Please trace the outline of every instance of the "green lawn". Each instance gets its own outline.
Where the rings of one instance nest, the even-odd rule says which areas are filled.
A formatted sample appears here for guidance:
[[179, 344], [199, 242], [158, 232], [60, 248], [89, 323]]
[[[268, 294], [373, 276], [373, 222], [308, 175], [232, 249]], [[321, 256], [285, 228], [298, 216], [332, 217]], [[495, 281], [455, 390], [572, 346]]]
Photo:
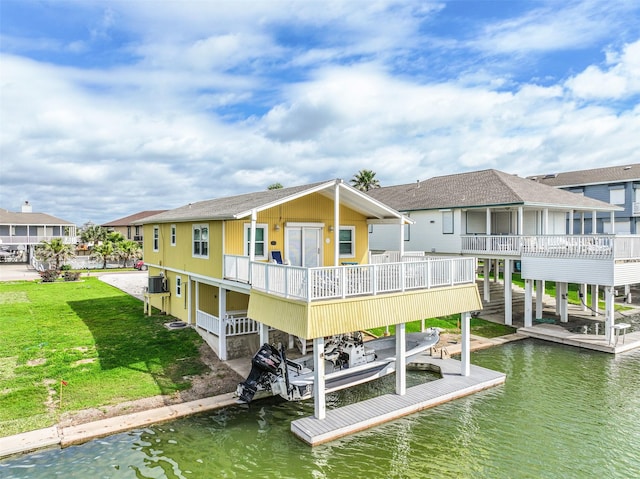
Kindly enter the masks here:
[[[489, 338], [515, 333], [516, 328], [509, 326], [488, 321], [478, 318], [471, 318], [470, 322], [471, 334]], [[428, 319], [425, 321], [426, 327], [437, 327], [449, 333], [459, 334], [461, 332], [459, 322], [460, 314], [436, 318]], [[406, 324], [406, 332], [419, 332], [421, 329], [421, 321], [415, 321]], [[375, 328], [370, 331], [377, 336], [384, 334], [386, 328]], [[395, 327], [391, 325], [389, 329], [391, 334], [395, 334]]]
[[[94, 278], [84, 278], [79, 282], [42, 283], [25, 281], [0, 283], [0, 437], [55, 424], [60, 413], [108, 405], [160, 394], [170, 394], [190, 387], [188, 376], [203, 373], [207, 368], [199, 359], [200, 336], [191, 329], [168, 331], [162, 324], [174, 319], [163, 315], [145, 316], [140, 301]], [[60, 387], [64, 388], [60, 402]], [[67, 386], [61, 386], [63, 380], [67, 382]]]

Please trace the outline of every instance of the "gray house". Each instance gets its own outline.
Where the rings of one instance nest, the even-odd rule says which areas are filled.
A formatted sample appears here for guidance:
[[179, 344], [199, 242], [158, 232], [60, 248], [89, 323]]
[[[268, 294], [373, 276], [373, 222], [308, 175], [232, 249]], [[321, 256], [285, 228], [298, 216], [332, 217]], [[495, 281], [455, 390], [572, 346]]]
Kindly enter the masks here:
[[615, 220], [612, 225], [609, 214], [598, 212], [595, 230], [590, 216], [585, 217], [580, 214], [573, 215], [573, 232], [579, 234], [599, 233], [634, 234], [640, 234], [640, 164], [623, 164], [623, 165], [576, 171], [562, 172], [532, 176], [528, 178], [539, 183], [569, 191], [573, 193], [622, 207], [623, 209], [615, 212]]

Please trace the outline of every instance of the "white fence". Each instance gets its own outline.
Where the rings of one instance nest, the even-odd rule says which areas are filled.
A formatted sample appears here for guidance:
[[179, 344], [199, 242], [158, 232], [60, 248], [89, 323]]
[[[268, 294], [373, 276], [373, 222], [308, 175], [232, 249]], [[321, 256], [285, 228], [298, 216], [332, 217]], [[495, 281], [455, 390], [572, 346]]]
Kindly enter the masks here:
[[635, 259], [640, 258], [640, 235], [551, 235], [529, 236], [506, 236], [501, 235], [491, 236], [479, 236], [462, 236], [462, 253], [473, 254], [498, 254], [535, 257], [542, 257], [606, 259]]
[[423, 257], [401, 262], [361, 265], [349, 265], [334, 267], [304, 268], [279, 264], [254, 262], [251, 266], [251, 279], [252, 287], [270, 294], [308, 301], [364, 295], [375, 295], [383, 293], [400, 292], [416, 289], [427, 289], [475, 282], [476, 259], [472, 258]]
[[[219, 317], [197, 309], [196, 312], [196, 325], [213, 334], [220, 337], [231, 336], [235, 336], [247, 334], [254, 334], [259, 332], [259, 323], [251, 319], [246, 316], [246, 311], [240, 312], [230, 312], [224, 316], [224, 321], [221, 322]], [[221, 331], [221, 324], [224, 324], [224, 331]]]

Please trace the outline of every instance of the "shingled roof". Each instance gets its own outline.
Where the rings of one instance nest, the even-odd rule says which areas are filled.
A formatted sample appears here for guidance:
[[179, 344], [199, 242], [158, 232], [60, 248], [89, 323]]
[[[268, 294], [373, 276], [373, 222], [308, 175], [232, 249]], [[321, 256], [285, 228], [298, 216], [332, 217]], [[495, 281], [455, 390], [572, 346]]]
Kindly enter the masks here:
[[13, 212], [0, 208], [0, 224], [9, 225], [49, 225], [60, 226], [75, 225], [72, 223], [58, 218], [45, 213], [31, 212]]
[[581, 186], [595, 184], [622, 182], [640, 180], [640, 164], [627, 164], [616, 166], [584, 170], [580, 170], [539, 175], [529, 176], [528, 178], [535, 181], [549, 186], [558, 187], [564, 187]]
[[154, 216], [167, 210], [146, 210], [148, 211], [143, 211], [121, 218], [111, 221], [102, 225], [104, 227], [108, 227], [127, 226], [135, 223], [147, 217]]
[[136, 224], [163, 223], [177, 221], [223, 220], [243, 218], [249, 216], [252, 210], [263, 210], [308, 194], [318, 192], [326, 196], [331, 197], [336, 184], [341, 187], [340, 202], [358, 211], [376, 218], [402, 218], [401, 214], [396, 211], [341, 181], [338, 179], [304, 185], [256, 192], [196, 202], [137, 221]]
[[531, 180], [492, 169], [436, 177], [416, 183], [372, 189], [367, 193], [380, 201], [400, 211], [497, 206], [531, 206], [596, 211], [620, 210], [621, 208], [593, 199], [548, 186]]

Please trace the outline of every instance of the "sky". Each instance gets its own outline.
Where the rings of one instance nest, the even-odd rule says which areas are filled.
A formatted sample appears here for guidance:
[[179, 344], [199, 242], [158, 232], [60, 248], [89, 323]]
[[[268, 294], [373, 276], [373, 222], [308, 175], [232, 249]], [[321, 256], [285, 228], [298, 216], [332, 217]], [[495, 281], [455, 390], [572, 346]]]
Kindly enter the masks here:
[[640, 162], [640, 3], [636, 0], [464, 0], [442, 1], [418, 0], [178, 1], [0, 0], [0, 207], [16, 212], [28, 200], [34, 209], [80, 225], [88, 221], [101, 224], [145, 210], [169, 209], [197, 201], [262, 190], [277, 182], [288, 187], [337, 178], [348, 181], [362, 169], [373, 170], [382, 186], [410, 183], [438, 176], [490, 168], [524, 176]]

